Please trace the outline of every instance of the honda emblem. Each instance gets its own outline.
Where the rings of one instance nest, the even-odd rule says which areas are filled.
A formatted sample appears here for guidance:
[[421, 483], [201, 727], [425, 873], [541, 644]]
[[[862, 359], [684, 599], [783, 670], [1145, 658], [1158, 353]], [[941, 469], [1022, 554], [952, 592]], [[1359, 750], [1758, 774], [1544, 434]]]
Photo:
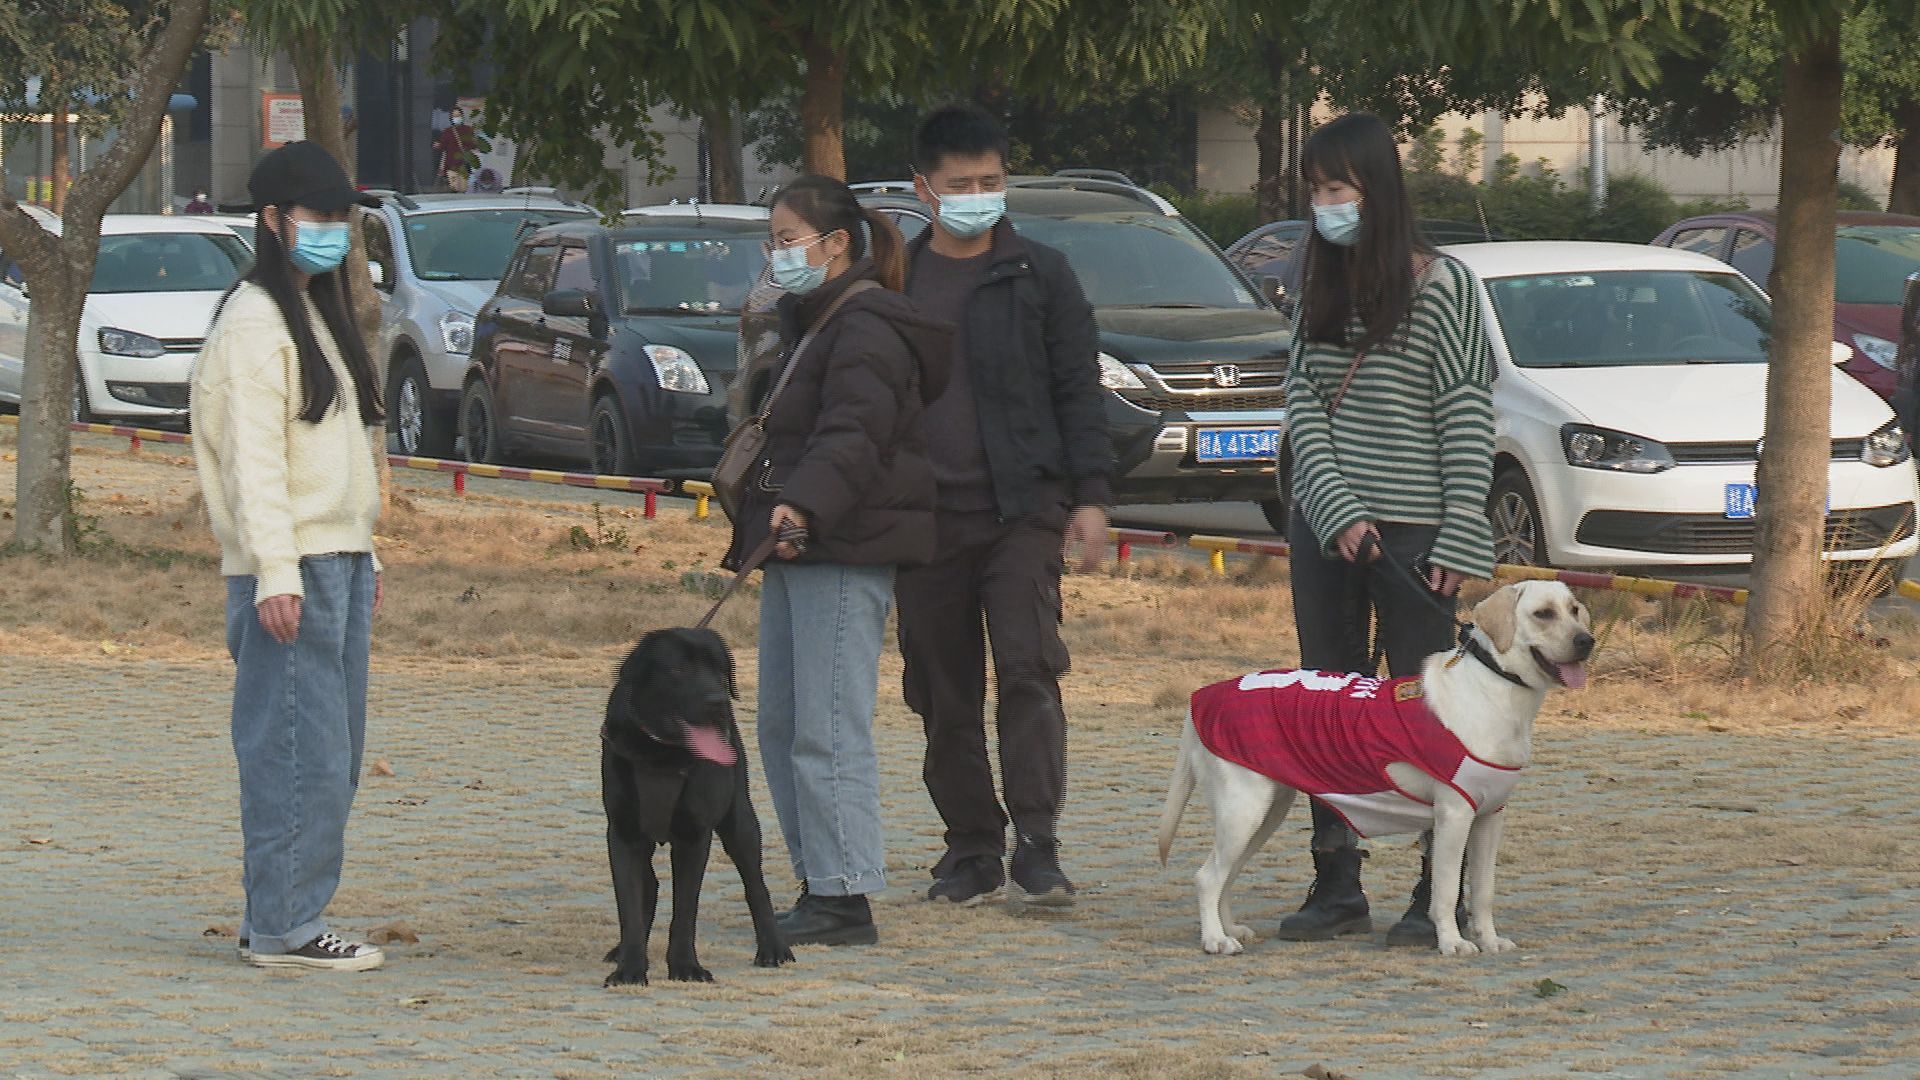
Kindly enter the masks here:
[[1217, 387], [1225, 388], [1238, 387], [1241, 382], [1241, 370], [1237, 365], [1227, 364], [1213, 366], [1212, 371], [1213, 381]]

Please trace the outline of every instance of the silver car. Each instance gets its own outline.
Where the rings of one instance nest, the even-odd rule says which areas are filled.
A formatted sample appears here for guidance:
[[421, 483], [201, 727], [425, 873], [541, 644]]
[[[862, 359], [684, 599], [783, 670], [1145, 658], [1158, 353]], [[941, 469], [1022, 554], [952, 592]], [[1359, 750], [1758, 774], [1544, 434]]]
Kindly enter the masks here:
[[474, 338], [473, 316], [491, 298], [522, 231], [550, 223], [597, 216], [591, 208], [559, 197], [548, 189], [515, 189], [496, 194], [404, 194], [380, 191], [381, 206], [362, 215], [365, 243], [383, 308], [378, 346], [389, 367], [387, 391], [389, 446], [396, 453], [445, 458], [453, 455], [461, 390]]

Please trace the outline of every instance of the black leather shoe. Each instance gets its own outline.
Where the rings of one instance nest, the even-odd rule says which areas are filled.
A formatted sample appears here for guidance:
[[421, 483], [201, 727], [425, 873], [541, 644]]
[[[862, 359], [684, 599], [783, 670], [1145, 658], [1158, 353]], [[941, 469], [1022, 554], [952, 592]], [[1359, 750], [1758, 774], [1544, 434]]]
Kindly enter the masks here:
[[1330, 851], [1314, 851], [1312, 855], [1317, 875], [1301, 908], [1281, 921], [1275, 936], [1282, 940], [1299, 941], [1326, 941], [1341, 936], [1372, 933], [1369, 905], [1360, 883], [1360, 865], [1365, 853], [1352, 846]]
[[864, 945], [877, 943], [878, 937], [866, 896], [822, 896], [809, 894], [804, 896], [792, 911], [777, 916], [776, 923], [787, 945]]

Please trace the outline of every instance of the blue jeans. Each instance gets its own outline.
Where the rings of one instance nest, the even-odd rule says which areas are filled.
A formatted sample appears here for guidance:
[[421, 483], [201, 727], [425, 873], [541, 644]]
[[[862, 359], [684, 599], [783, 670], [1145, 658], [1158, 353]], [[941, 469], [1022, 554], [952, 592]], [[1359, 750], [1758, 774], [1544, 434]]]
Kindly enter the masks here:
[[246, 909], [239, 933], [256, 953], [276, 954], [303, 946], [329, 929], [321, 916], [339, 884], [348, 814], [356, 791], [364, 745], [368, 665], [375, 578], [370, 554], [346, 553], [301, 558], [300, 567], [304, 593], [297, 639], [283, 646], [260, 625], [255, 603], [255, 577], [227, 577], [227, 642], [236, 670], [232, 715], [232, 737], [239, 773]]
[[884, 888], [885, 850], [880, 818], [877, 763], [872, 727], [877, 694], [878, 664], [892, 595], [894, 567], [787, 563], [770, 560], [764, 571], [759, 632], [758, 729], [763, 771], [796, 875], [815, 896], [867, 895]]

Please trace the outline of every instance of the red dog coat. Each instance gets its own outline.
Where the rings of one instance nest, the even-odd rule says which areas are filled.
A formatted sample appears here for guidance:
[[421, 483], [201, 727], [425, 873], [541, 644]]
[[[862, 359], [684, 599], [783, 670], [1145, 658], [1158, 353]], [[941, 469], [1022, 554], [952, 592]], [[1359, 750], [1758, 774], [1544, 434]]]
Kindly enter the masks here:
[[1191, 718], [1201, 742], [1216, 756], [1323, 800], [1363, 836], [1422, 831], [1432, 826], [1433, 807], [1396, 787], [1386, 769], [1389, 762], [1404, 762], [1460, 793], [1478, 813], [1500, 809], [1517, 782], [1520, 769], [1479, 760], [1426, 708], [1420, 677], [1389, 680], [1308, 670], [1265, 671], [1204, 687], [1191, 696]]

